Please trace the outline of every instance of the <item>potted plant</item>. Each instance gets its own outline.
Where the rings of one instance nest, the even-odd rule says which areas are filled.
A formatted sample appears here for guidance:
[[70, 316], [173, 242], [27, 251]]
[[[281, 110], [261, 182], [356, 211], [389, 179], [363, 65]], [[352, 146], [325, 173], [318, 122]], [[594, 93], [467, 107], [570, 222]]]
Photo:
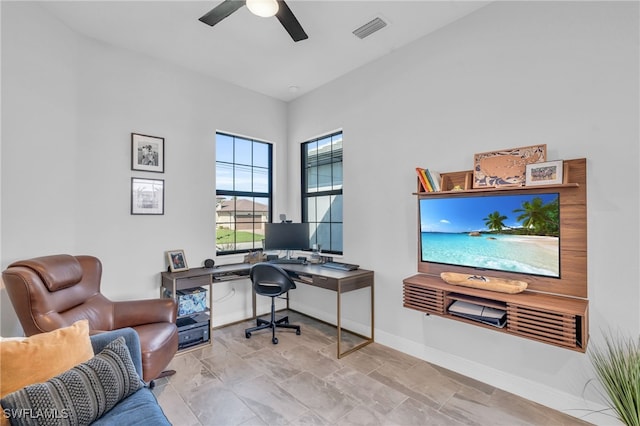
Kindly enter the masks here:
[[619, 334], [615, 336], [611, 335], [604, 335], [604, 344], [600, 346], [592, 344], [589, 350], [589, 357], [597, 378], [605, 392], [604, 397], [609, 407], [614, 411], [617, 418], [627, 426], [640, 426], [640, 339], [627, 338], [621, 337]]

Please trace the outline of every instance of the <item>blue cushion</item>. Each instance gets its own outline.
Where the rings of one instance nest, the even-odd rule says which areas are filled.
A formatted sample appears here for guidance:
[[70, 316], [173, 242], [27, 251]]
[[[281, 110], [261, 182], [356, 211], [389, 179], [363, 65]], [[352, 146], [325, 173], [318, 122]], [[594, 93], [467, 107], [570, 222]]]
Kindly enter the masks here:
[[144, 425], [165, 426], [171, 426], [171, 424], [165, 416], [163, 412], [151, 390], [147, 388], [143, 388], [122, 401], [93, 424], [94, 425], [111, 426], [115, 425], [122, 426]]

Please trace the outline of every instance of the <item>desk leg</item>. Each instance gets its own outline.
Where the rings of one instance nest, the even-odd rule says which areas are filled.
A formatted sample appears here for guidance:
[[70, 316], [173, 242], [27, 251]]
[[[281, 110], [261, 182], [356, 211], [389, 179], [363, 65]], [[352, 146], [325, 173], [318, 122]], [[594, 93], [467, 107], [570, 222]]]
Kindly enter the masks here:
[[343, 356], [341, 353], [341, 296], [341, 285], [338, 281], [337, 294], [337, 358], [339, 359]]
[[366, 339], [365, 341], [344, 352], [341, 352], [341, 292], [341, 285], [338, 281], [337, 296], [337, 358], [339, 359], [371, 343], [374, 341], [374, 284], [372, 280], [370, 287], [368, 287], [370, 292], [370, 322], [371, 326], [370, 331], [370, 337], [358, 335]]

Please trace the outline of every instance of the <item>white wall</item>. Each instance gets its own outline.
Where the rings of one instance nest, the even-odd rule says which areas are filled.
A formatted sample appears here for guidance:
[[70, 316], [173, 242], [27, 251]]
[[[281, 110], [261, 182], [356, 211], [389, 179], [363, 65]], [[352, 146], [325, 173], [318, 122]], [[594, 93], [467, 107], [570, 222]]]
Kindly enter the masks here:
[[[219, 130], [250, 136], [274, 143], [274, 162], [278, 169], [275, 185], [275, 193], [284, 193], [286, 154], [286, 106], [283, 102], [80, 36], [62, 25], [33, 3], [21, 2], [2, 2], [2, 237], [2, 269], [15, 260], [54, 253], [93, 254], [103, 261], [103, 293], [114, 299], [150, 298], [159, 295], [159, 272], [166, 268], [165, 250], [184, 249], [190, 266], [200, 266], [204, 259], [215, 256], [214, 214], [215, 210], [215, 131]], [[165, 179], [165, 214], [161, 216], [130, 215], [130, 180], [132, 176]], [[165, 174], [131, 171], [131, 132], [165, 137]], [[240, 319], [250, 303], [240, 293], [250, 291], [250, 286], [235, 283], [238, 296], [221, 308], [229, 320]], [[20, 330], [6, 293], [2, 289], [2, 335], [19, 335]], [[216, 299], [230, 293], [235, 286], [216, 286]], [[275, 211], [283, 211], [284, 197], [275, 207]]]
[[[550, 159], [588, 158], [588, 280], [591, 336], [597, 342], [601, 329], [618, 328], [632, 336], [640, 334], [638, 166], [639, 153], [638, 106], [638, 4], [597, 2], [496, 2], [418, 41], [290, 103], [289, 108], [289, 149], [297, 151], [300, 141], [339, 127], [344, 128], [345, 259], [376, 271], [376, 340], [559, 409], [583, 408], [583, 388], [591, 373], [586, 355], [436, 317], [429, 317], [402, 307], [402, 279], [417, 272], [417, 215], [415, 166], [445, 171], [471, 170], [474, 153], [546, 142]], [[297, 182], [298, 164], [290, 157], [291, 182]], [[588, 387], [585, 397], [595, 401], [594, 391]], [[292, 198], [290, 210], [301, 202]]]
[[[591, 374], [586, 355], [439, 318], [425, 316], [402, 307], [402, 279], [416, 272], [417, 220], [414, 166], [424, 166], [446, 171], [470, 169], [473, 153], [547, 142], [550, 158], [588, 158], [590, 327], [595, 342], [601, 329], [615, 326], [636, 336], [640, 333], [638, 160], [638, 7], [637, 3], [577, 2], [497, 2], [445, 28], [286, 105], [281, 102], [135, 54], [90, 40], [71, 32], [31, 3], [2, 2], [2, 165], [1, 269], [17, 259], [59, 252], [96, 254], [105, 262], [104, 292], [115, 299], [156, 297], [166, 249], [184, 248], [191, 267], [214, 254], [213, 230], [214, 132], [224, 130], [276, 142], [276, 211], [299, 216], [299, 142], [342, 127], [344, 132], [345, 178], [345, 259], [376, 271], [376, 340], [558, 409], [583, 408], [582, 389]], [[165, 216], [130, 216], [129, 186], [132, 175], [166, 179]], [[138, 132], [166, 137], [166, 174], [130, 171], [130, 132]], [[223, 322], [243, 316], [248, 285], [239, 282], [217, 290], [216, 298], [237, 292], [218, 307]], [[4, 290], [0, 290], [2, 335], [17, 335], [20, 331]], [[331, 311], [335, 298], [320, 296], [313, 309]], [[594, 391], [587, 391], [586, 398], [594, 400]]]

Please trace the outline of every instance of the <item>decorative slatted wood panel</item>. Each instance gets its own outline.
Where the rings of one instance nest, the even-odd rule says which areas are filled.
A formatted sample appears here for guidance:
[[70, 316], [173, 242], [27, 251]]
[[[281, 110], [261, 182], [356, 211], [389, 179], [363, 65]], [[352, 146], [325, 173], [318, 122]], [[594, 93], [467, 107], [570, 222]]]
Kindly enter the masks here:
[[[510, 294], [457, 286], [446, 283], [440, 277], [423, 274], [418, 274], [403, 280], [403, 306], [418, 311], [472, 324], [497, 331], [585, 353], [588, 342], [588, 301], [574, 298], [525, 291], [517, 294]], [[507, 309], [507, 325], [503, 328], [498, 328], [448, 313], [447, 308], [455, 299], [498, 309]]]
[[423, 312], [444, 315], [445, 309], [444, 292], [441, 290], [430, 288], [419, 285], [413, 285], [406, 282], [403, 287], [403, 306], [407, 308], [414, 309]]
[[512, 304], [508, 304], [507, 309], [507, 328], [511, 333], [557, 345], [571, 348], [575, 348], [578, 344], [576, 340], [576, 327], [577, 319], [575, 315], [540, 310], [529, 307]]

